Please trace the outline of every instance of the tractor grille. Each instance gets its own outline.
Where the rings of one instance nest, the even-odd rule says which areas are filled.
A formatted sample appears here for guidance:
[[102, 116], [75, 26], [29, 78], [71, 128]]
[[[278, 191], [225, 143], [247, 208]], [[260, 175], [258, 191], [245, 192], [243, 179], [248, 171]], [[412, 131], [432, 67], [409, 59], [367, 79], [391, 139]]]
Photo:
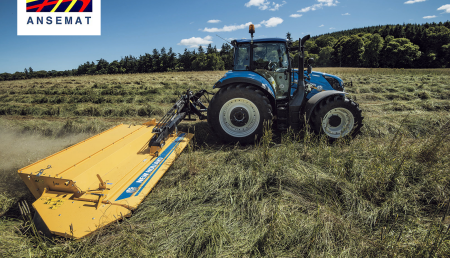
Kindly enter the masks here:
[[328, 76], [324, 76], [325, 78], [330, 84], [333, 88], [334, 89], [339, 91], [343, 91], [343, 89], [338, 80], [332, 77]]

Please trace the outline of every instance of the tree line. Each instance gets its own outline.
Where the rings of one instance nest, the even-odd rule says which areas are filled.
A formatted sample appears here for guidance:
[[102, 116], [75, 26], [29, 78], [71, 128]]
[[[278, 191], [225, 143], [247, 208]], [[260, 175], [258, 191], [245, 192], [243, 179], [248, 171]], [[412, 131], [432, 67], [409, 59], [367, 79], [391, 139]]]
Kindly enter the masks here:
[[[374, 26], [326, 34], [314, 37], [306, 42], [305, 47], [305, 54], [307, 58], [314, 58], [316, 61], [316, 66], [359, 67], [370, 67], [375, 68], [379, 67], [392, 68], [439, 68], [450, 67], [450, 21], [443, 23], [428, 23], [421, 25], [413, 24]], [[298, 39], [293, 45], [298, 46]], [[288, 32], [288, 39], [290, 35]]]
[[170, 47], [168, 52], [164, 47], [159, 51], [154, 48], [152, 54], [146, 53], [138, 57], [130, 55], [114, 61], [110, 63], [104, 59], [97, 60], [97, 63], [89, 62], [79, 65], [77, 69], [62, 71], [47, 71], [43, 70], [39, 71], [35, 71], [30, 67], [24, 69], [24, 72], [8, 73], [0, 74], [0, 81], [13, 80], [67, 76], [91, 75], [112, 74], [147, 73], [155, 72], [182, 71], [228, 70], [232, 69], [233, 61], [233, 48], [228, 43], [224, 43], [219, 51], [216, 46], [208, 45], [205, 50], [201, 45], [197, 49], [192, 51], [185, 49], [183, 54], [176, 55]]
[[[314, 37], [307, 41], [305, 47], [306, 58], [314, 58], [316, 67], [370, 67], [375, 68], [379, 67], [398, 68], [435, 68], [450, 67], [450, 21], [437, 23], [413, 24], [374, 26], [330, 33]], [[170, 47], [168, 51], [163, 47], [160, 51], [154, 48], [152, 53], [146, 53], [138, 57], [126, 56], [110, 63], [104, 59], [97, 60], [97, 63], [89, 62], [79, 65], [77, 69], [62, 71], [35, 71], [30, 67], [21, 72], [0, 74], [0, 81], [50, 77], [109, 74], [148, 73], [155, 72], [178, 71], [232, 70], [234, 51], [230, 44], [224, 43], [220, 50], [210, 44], [205, 49], [201, 46], [192, 51], [185, 49], [183, 54], [175, 54]], [[298, 68], [298, 51], [292, 51], [293, 66]], [[298, 47], [298, 40], [293, 42], [293, 47]], [[289, 31], [286, 37], [292, 41]]]

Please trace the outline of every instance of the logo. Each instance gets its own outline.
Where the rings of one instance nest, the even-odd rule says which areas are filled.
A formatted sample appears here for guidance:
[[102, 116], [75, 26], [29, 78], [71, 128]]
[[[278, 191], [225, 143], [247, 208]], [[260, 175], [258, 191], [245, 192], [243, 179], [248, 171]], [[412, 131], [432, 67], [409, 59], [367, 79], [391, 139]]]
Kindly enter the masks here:
[[17, 35], [52, 35], [56, 36], [63, 35], [101, 35], [101, 0], [17, 0]]
[[134, 193], [139, 189], [136, 187], [129, 187], [126, 191], [126, 193]]
[[92, 12], [92, 0], [26, 0], [27, 5], [25, 10], [28, 12]]

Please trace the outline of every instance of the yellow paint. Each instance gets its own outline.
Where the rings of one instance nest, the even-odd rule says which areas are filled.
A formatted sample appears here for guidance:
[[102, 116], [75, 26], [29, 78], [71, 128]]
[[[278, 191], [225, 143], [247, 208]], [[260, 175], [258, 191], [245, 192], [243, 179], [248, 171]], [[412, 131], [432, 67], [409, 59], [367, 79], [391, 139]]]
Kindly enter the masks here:
[[77, 1], [78, 0], [73, 0], [66, 10], [65, 12], [70, 12], [70, 11], [73, 7]]
[[148, 142], [154, 135], [152, 131], [156, 123], [152, 121], [143, 125], [135, 126], [122, 124], [90, 138], [19, 170], [19, 175], [36, 198], [33, 205], [51, 232], [57, 235], [76, 238], [81, 238], [102, 227], [130, 215], [132, 210], [136, 209], [188, 144], [193, 135], [188, 133], [179, 141], [174, 142], [179, 135], [171, 135], [166, 141], [166, 145], [158, 151], [160, 155], [173, 144], [170, 154], [155, 167], [152, 178], [148, 176], [139, 186], [137, 192], [126, 198], [117, 200], [143, 173], [159, 157], [150, 152]]
[[55, 12], [60, 5], [63, 1], [64, 0], [59, 0], [58, 2], [51, 11], [51, 12]]
[[39, 0], [27, 0], [26, 3], [29, 3], [34, 2]]

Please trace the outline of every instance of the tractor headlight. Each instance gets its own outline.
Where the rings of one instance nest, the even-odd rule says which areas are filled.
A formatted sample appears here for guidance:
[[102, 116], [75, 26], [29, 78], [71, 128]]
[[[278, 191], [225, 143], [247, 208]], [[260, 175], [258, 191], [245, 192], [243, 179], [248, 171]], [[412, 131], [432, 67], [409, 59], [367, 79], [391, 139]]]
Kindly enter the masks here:
[[332, 87], [334, 89], [339, 91], [343, 91], [343, 86], [341, 84], [336, 78], [328, 76], [325, 75], [324, 77]]

